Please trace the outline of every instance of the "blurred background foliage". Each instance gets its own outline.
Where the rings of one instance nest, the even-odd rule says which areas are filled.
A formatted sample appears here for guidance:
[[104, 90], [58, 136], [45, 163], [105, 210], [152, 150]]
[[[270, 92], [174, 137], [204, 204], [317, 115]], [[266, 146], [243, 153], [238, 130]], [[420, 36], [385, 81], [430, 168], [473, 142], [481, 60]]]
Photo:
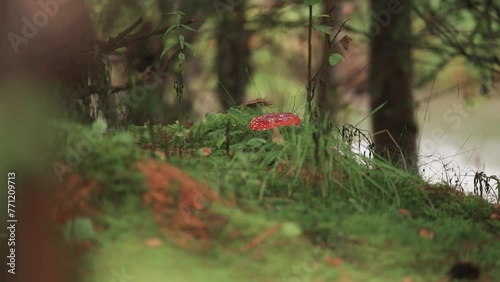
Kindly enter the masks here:
[[[129, 114], [131, 123], [142, 124], [149, 119], [169, 124], [177, 119], [199, 119], [202, 114], [226, 109], [252, 97], [268, 97], [275, 101], [278, 109], [290, 109], [301, 112], [305, 106], [304, 91], [306, 67], [307, 8], [302, 1], [265, 1], [251, 0], [229, 1], [127, 1], [87, 0], [99, 38], [103, 40], [116, 35], [139, 18], [143, 17], [143, 24], [134, 32], [145, 33], [175, 22], [174, 16], [168, 13], [181, 10], [185, 15], [182, 20], [197, 19], [191, 26], [198, 32], [182, 32], [188, 42], [194, 45], [195, 53], [188, 54], [183, 79], [186, 97], [176, 102], [174, 86], [178, 73], [176, 56], [179, 51], [174, 48], [160, 61], [168, 71], [160, 89], [155, 90], [156, 98], [147, 97], [145, 104]], [[443, 1], [412, 2], [413, 40], [407, 43], [413, 46], [415, 69], [413, 81], [414, 87], [427, 89], [439, 72], [442, 84], [436, 85], [438, 91], [453, 88], [458, 83], [462, 83], [465, 96], [489, 92], [492, 86], [493, 69], [498, 71], [498, 63], [494, 59], [498, 54], [498, 37], [493, 35], [499, 31], [498, 16], [495, 12], [487, 13], [488, 4], [471, 3], [467, 1]], [[348, 105], [354, 94], [368, 94], [367, 79], [369, 52], [368, 45], [375, 29], [374, 14], [366, 1], [336, 1], [334, 31], [339, 28], [342, 22], [349, 19], [337, 40], [348, 34], [353, 40], [350, 49], [345, 54], [348, 59], [334, 68], [330, 85], [331, 95], [338, 95], [335, 115], [345, 121], [358, 111]], [[122, 50], [127, 56], [130, 75], [141, 71], [159, 61], [165, 41], [159, 36], [155, 36]], [[321, 33], [316, 32], [313, 44], [316, 68], [321, 54]], [[316, 5], [314, 15], [322, 15], [321, 5]], [[153, 116], [144, 115], [141, 111], [153, 111]], [[403, 8], [410, 4], [402, 1]], [[499, 8], [491, 3], [490, 9]]]
[[[474, 228], [477, 222], [469, 221], [456, 230], [447, 226], [457, 226], [453, 216], [485, 218], [490, 215], [479, 198], [457, 196], [447, 188], [427, 186], [418, 175], [406, 173], [383, 162], [375, 162], [381, 169], [375, 170], [361, 164], [338, 134], [321, 139], [307, 118], [301, 127], [282, 131], [289, 144], [283, 148], [269, 141], [269, 132], [250, 132], [247, 123], [258, 112], [249, 112], [237, 106], [254, 97], [270, 98], [275, 106], [264, 112], [287, 111], [302, 114], [306, 105], [307, 41], [307, 8], [302, 1], [230, 0], [151, 1], [85, 0], [96, 35], [87, 41], [113, 39], [142, 17], [142, 22], [130, 34], [149, 34], [176, 23], [176, 11], [183, 12], [182, 20], [189, 27], [160, 33], [113, 50], [86, 50], [84, 60], [63, 70], [46, 58], [72, 57], [74, 50], [63, 45], [46, 52], [37, 50], [36, 39], [52, 43], [52, 38], [41, 35], [24, 47], [32, 49], [23, 52], [10, 64], [12, 54], [8, 52], [5, 66], [42, 73], [48, 69], [48, 79], [40, 84], [35, 75], [20, 76], [19, 83], [2, 82], [0, 90], [0, 130], [7, 138], [0, 139], [0, 165], [20, 171], [20, 184], [32, 190], [61, 188], [53, 164], [70, 165], [69, 172], [85, 175], [71, 178], [87, 192], [98, 189], [87, 183], [88, 177], [97, 181], [106, 189], [100, 195], [103, 202], [118, 203], [117, 208], [127, 208], [126, 193], [138, 196], [144, 192], [144, 176], [133, 167], [145, 154], [164, 161], [174, 148], [178, 157], [166, 161], [209, 179], [208, 183], [222, 194], [232, 192], [238, 197], [264, 200], [261, 204], [278, 220], [298, 218], [303, 229], [316, 234], [335, 234], [335, 221], [346, 221], [345, 234], [364, 228], [366, 238], [382, 241], [387, 236], [374, 236], [374, 232], [387, 226], [396, 226], [392, 235], [404, 240], [416, 240], [420, 221], [410, 221], [407, 235], [389, 220], [403, 222], [396, 211], [401, 207], [410, 208], [416, 216], [434, 220], [431, 225], [441, 233], [433, 247], [446, 246], [446, 254], [469, 243], [466, 235], [456, 243], [452, 238], [469, 230], [494, 236], [499, 227], [496, 222], [488, 229]], [[412, 33], [410, 39], [397, 43], [411, 49], [414, 68], [411, 93], [416, 100], [415, 109], [424, 110], [432, 93], [456, 97], [495, 96], [499, 69], [499, 4], [492, 1], [441, 0], [411, 2]], [[328, 81], [333, 103], [330, 107], [337, 122], [358, 121], [370, 112], [369, 67], [384, 72], [385, 63], [370, 66], [370, 57], [386, 55], [370, 52], [370, 44], [375, 35], [377, 12], [372, 11], [367, 0], [335, 1], [333, 33], [348, 19], [332, 48], [346, 59], [334, 67]], [[105, 107], [107, 98], [119, 95], [132, 99], [127, 112], [105, 113], [109, 126], [95, 121], [91, 127], [52, 120], [60, 109], [69, 112], [82, 107], [87, 124], [100, 115], [95, 112]], [[141, 233], [141, 224], [127, 226], [131, 223], [147, 222], [142, 213], [124, 214], [117, 209], [118, 232], [124, 237], [135, 235], [131, 232], [120, 232], [127, 227]], [[69, 150], [82, 147], [88, 135], [102, 137], [102, 141], [72, 166]], [[477, 243], [478, 252], [472, 257], [495, 270], [498, 264], [494, 257], [498, 248], [485, 248]], [[319, 68], [323, 33], [315, 31], [313, 38], [313, 71]], [[41, 222], [36, 216], [49, 214], [49, 209], [25, 204], [24, 208], [33, 219], [25, 224]], [[386, 264], [384, 270], [393, 271], [392, 261], [380, 261], [377, 257], [380, 250], [392, 249], [383, 244], [375, 250], [370, 262]], [[202, 145], [214, 150], [209, 158], [191, 158]], [[71, 74], [83, 72], [74, 84], [50, 73]], [[36, 261], [33, 265], [42, 269], [60, 265], [48, 259]], [[92, 236], [85, 221], [67, 226]], [[69, 97], [71, 108], [54, 97], [58, 90]], [[127, 259], [135, 255], [104, 250], [105, 255]], [[116, 131], [117, 119], [124, 119], [129, 131]], [[285, 254], [282, 262], [301, 259], [284, 252], [269, 252], [273, 254]], [[153, 79], [152, 87], [145, 87], [141, 78], [150, 75]], [[348, 48], [337, 42], [345, 36], [353, 38]], [[23, 242], [37, 241], [40, 232], [32, 232]], [[51, 256], [51, 252], [27, 247], [30, 252]], [[423, 265], [436, 267], [442, 263], [438, 261], [423, 261]], [[317, 16], [326, 12], [317, 4], [312, 13]], [[183, 49], [181, 42], [188, 42], [194, 46], [194, 51]], [[146, 89], [144, 96], [133, 96], [136, 89]], [[110, 110], [122, 109], [120, 103], [110, 103]], [[366, 212], [367, 218], [358, 218], [354, 211]], [[339, 237], [342, 243], [349, 242], [340, 229]], [[154, 230], [137, 238], [157, 236]], [[345, 253], [350, 255], [349, 244], [341, 244]], [[88, 42], [83, 40], [75, 43], [84, 49]], [[499, 117], [493, 108], [490, 123]], [[35, 204], [46, 197], [33, 195]], [[429, 247], [429, 252], [438, 257], [442, 254]], [[162, 54], [173, 41], [179, 44]], [[405, 245], [400, 248], [400, 254], [409, 254]], [[436, 128], [449, 129], [450, 124], [443, 123]], [[366, 257], [365, 252], [358, 252], [361, 263]], [[367, 118], [359, 127], [370, 128]], [[89, 85], [89, 81], [103, 83], [112, 85]], [[403, 8], [410, 8], [409, 1], [402, 1]], [[246, 258], [242, 256], [241, 265], [248, 266]], [[104, 270], [109, 276], [109, 266], [102, 264]], [[451, 107], [448, 101], [439, 112]], [[437, 268], [429, 277], [444, 271]], [[393, 25], [396, 33], [404, 27]], [[106, 99], [96, 102], [96, 94]], [[70, 42], [64, 34], [59, 40]], [[115, 242], [115, 234], [106, 242]], [[230, 222], [238, 229], [239, 221]], [[491, 150], [487, 155], [493, 155], [499, 150]], [[178, 260], [178, 254], [167, 256]], [[385, 52], [395, 51], [391, 45]], [[225, 158], [233, 152], [230, 162]], [[292, 265], [288, 262], [280, 271]], [[94, 112], [88, 109], [93, 102]]]

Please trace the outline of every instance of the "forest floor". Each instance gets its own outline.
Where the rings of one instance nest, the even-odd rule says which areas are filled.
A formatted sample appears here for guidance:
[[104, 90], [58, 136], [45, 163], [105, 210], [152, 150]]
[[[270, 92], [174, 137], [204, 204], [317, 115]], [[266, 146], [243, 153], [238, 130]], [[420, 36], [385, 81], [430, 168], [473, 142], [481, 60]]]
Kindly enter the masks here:
[[[82, 250], [79, 271], [87, 282], [136, 281], [358, 281], [450, 281], [458, 277], [479, 281], [500, 281], [500, 206], [486, 201], [481, 197], [464, 193], [450, 183], [430, 184], [411, 172], [404, 159], [396, 166], [368, 156], [356, 155], [352, 150], [365, 135], [350, 126], [337, 131], [313, 126], [306, 119], [297, 127], [281, 128], [285, 141], [282, 145], [271, 142], [271, 135], [268, 131], [251, 132], [247, 124], [257, 111], [234, 108], [225, 113], [207, 115], [202, 122], [193, 125], [145, 126], [129, 127], [127, 131], [111, 132], [98, 122], [89, 127], [59, 122], [54, 133], [53, 147], [78, 147], [82, 140], [93, 140], [95, 145], [71, 174], [64, 175], [66, 188], [60, 196], [67, 206], [59, 206], [58, 217], [67, 240]], [[65, 158], [65, 152], [59, 152], [61, 160]], [[57, 143], [64, 139], [65, 146]]]

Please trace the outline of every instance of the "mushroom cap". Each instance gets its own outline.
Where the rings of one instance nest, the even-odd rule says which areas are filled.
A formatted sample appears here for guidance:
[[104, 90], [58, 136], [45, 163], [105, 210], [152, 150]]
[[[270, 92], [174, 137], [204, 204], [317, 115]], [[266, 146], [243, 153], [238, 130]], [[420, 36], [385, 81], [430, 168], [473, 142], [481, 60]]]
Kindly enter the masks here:
[[251, 130], [266, 130], [275, 128], [283, 126], [291, 126], [300, 124], [300, 119], [298, 116], [291, 113], [270, 113], [272, 114], [267, 114], [255, 117], [250, 122], [249, 126]]

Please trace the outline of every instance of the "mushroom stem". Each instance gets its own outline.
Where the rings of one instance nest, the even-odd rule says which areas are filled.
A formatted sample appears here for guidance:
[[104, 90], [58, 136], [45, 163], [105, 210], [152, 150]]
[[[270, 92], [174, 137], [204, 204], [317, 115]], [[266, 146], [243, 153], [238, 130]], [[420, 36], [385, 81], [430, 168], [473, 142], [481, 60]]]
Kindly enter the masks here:
[[284, 140], [280, 132], [279, 128], [273, 128], [271, 129], [272, 135], [272, 142], [277, 143], [283, 143], [284, 141]]

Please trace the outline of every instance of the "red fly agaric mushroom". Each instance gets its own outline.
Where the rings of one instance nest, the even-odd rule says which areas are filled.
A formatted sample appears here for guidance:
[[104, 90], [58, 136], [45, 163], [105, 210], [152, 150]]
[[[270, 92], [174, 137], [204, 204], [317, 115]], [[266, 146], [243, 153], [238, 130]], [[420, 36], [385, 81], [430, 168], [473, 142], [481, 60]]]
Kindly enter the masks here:
[[283, 138], [279, 131], [279, 127], [286, 126], [292, 126], [300, 124], [300, 118], [296, 115], [289, 113], [270, 113], [272, 114], [267, 114], [255, 117], [251, 121], [249, 125], [250, 129], [259, 131], [262, 130], [267, 130], [272, 129], [272, 142], [279, 143], [283, 141]]

